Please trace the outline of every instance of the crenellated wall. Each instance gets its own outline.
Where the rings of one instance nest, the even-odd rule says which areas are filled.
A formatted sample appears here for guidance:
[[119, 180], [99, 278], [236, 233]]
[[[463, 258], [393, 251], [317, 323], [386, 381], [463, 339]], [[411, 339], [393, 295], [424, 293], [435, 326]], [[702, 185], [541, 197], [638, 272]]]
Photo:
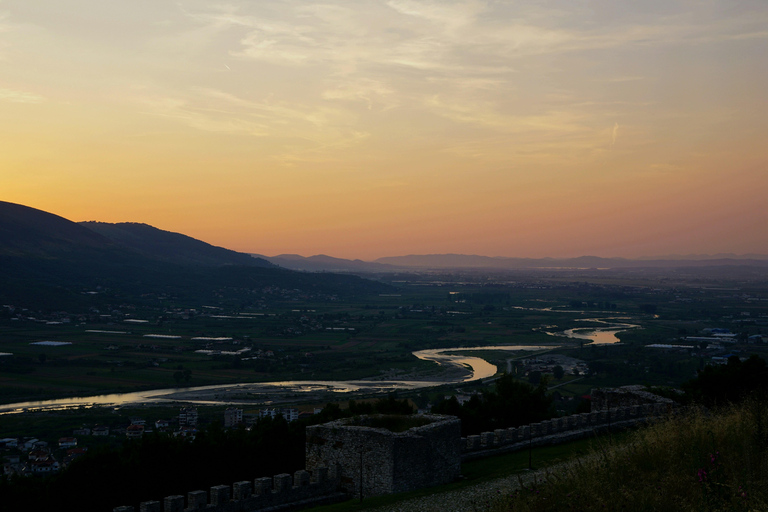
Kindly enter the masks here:
[[[209, 491], [198, 490], [190, 492], [185, 496], [168, 496], [162, 501], [148, 501], [140, 503], [138, 512], [237, 512], [267, 511], [273, 512], [342, 501], [359, 493], [361, 485], [365, 496], [410, 490], [455, 480], [460, 474], [460, 462], [526, 449], [532, 446], [553, 445], [591, 436], [596, 433], [627, 428], [670, 413], [674, 410], [674, 403], [665, 399], [648, 403], [611, 407], [637, 398], [638, 394], [601, 389], [597, 396], [611, 395], [603, 410], [563, 417], [514, 428], [499, 429], [464, 438], [460, 436], [460, 421], [453, 416], [423, 415], [423, 424], [398, 433], [366, 425], [360, 418], [337, 421], [307, 428], [307, 468], [312, 471], [300, 470], [291, 475], [285, 474], [211, 487]], [[114, 507], [113, 512], [137, 512], [133, 506]], [[655, 395], [642, 395], [641, 401], [651, 401]]]
[[668, 398], [657, 395], [648, 391], [645, 386], [637, 385], [629, 385], [615, 388], [600, 388], [592, 389], [590, 394], [591, 398], [591, 412], [608, 410], [612, 408], [625, 407], [636, 405], [657, 404], [661, 403], [666, 404], [670, 407], [675, 407], [674, 401]]
[[493, 432], [487, 432], [462, 438], [462, 461], [471, 460], [526, 449], [531, 446], [553, 445], [591, 436], [598, 432], [626, 428], [670, 413], [669, 403], [654, 403], [652, 404], [636, 405], [568, 416], [514, 428], [498, 429]]
[[[293, 476], [287, 473], [253, 480], [236, 482], [231, 485], [219, 485], [210, 488], [209, 492], [198, 490], [187, 493], [186, 499], [181, 495], [165, 497], [163, 501], [148, 501], [140, 503], [138, 512], [191, 512], [195, 511], [216, 512], [250, 512], [256, 510], [281, 510], [291, 508], [337, 502], [347, 499], [346, 495], [337, 491], [339, 484], [340, 471], [337, 465], [332, 467], [319, 467], [310, 472], [303, 470], [295, 472]], [[115, 507], [112, 512], [137, 512], [134, 506]]]

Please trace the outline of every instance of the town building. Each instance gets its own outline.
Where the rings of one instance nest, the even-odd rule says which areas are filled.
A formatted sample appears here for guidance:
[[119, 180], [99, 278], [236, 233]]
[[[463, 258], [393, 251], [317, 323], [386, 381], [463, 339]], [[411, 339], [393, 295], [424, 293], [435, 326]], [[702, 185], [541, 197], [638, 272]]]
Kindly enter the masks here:
[[231, 428], [243, 422], [243, 410], [238, 408], [227, 408], [224, 413], [224, 424], [225, 428]]
[[189, 426], [193, 427], [197, 425], [198, 419], [198, 412], [197, 408], [181, 408], [179, 415], [179, 426]]
[[73, 448], [77, 446], [77, 439], [73, 437], [63, 437], [58, 440], [58, 442], [59, 448], [66, 449]]
[[145, 429], [144, 425], [131, 425], [126, 428], [126, 437], [130, 439], [135, 439], [140, 438], [143, 436]]
[[91, 430], [91, 434], [94, 436], [109, 436], [110, 432], [110, 431], [109, 427], [105, 426], [101, 426], [97, 425]]

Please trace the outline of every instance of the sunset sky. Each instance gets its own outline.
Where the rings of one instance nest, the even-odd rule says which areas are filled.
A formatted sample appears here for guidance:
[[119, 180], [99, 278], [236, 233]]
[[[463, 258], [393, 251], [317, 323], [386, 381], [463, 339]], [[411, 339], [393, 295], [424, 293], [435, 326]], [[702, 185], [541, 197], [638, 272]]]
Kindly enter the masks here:
[[405, 254], [456, 253], [527, 257], [596, 255], [629, 257], [697, 253], [768, 253], [768, 2], [762, 0], [365, 1], [145, 0], [0, 0], [0, 199], [38, 208], [75, 221], [142, 222], [232, 249], [269, 255], [293, 253], [367, 259]]

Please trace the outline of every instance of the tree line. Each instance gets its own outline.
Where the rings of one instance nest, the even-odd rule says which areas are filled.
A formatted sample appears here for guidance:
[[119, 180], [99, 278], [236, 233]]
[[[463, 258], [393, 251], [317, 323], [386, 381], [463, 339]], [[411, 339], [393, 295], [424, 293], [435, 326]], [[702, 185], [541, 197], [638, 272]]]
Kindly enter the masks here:
[[160, 432], [147, 434], [141, 439], [123, 441], [119, 447], [101, 447], [88, 452], [58, 474], [44, 477], [0, 477], [0, 501], [3, 510], [34, 510], [100, 512], [122, 505], [136, 505], [142, 501], [161, 500], [168, 495], [184, 495], [190, 491], [283, 473], [292, 473], [305, 467], [305, 430], [308, 425], [322, 423], [358, 414], [379, 413], [411, 414], [414, 410], [408, 401], [389, 396], [371, 403], [351, 401], [349, 409], [343, 409], [337, 404], [329, 404], [319, 413], [307, 419], [288, 422], [281, 416], [261, 418], [248, 428], [243, 425], [233, 429], [225, 429], [216, 421], [198, 432], [193, 440]]

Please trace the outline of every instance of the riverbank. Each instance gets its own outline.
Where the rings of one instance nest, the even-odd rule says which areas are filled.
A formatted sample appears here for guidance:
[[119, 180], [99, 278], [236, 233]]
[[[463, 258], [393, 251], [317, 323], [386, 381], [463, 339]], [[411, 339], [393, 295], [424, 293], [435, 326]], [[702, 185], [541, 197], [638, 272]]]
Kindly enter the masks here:
[[480, 358], [461, 355], [464, 350], [506, 350], [532, 351], [555, 347], [512, 345], [465, 348], [461, 347], [418, 351], [412, 354], [422, 360], [434, 362], [448, 369], [440, 377], [428, 376], [420, 379], [414, 374], [412, 379], [382, 380], [375, 378], [345, 381], [286, 381], [213, 385], [187, 388], [167, 388], [127, 393], [23, 402], [0, 405], [0, 414], [18, 413], [33, 410], [52, 410], [83, 407], [149, 404], [242, 405], [259, 406], [310, 401], [317, 402], [338, 400], [339, 393], [345, 393], [349, 399], [358, 394], [380, 394], [398, 390], [409, 390], [439, 386], [447, 384], [470, 382], [494, 376], [497, 371], [496, 366]]

